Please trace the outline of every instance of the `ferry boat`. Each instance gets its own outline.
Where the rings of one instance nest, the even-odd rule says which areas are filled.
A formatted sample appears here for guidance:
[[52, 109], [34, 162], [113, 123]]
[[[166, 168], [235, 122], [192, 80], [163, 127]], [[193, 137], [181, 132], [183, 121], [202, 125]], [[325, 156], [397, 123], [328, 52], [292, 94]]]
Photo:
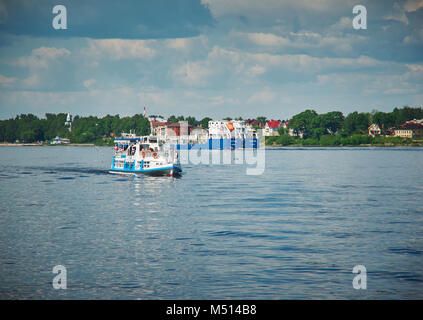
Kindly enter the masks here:
[[180, 175], [182, 171], [177, 150], [165, 143], [160, 142], [156, 136], [144, 136], [138, 137], [132, 133], [128, 134], [122, 133], [122, 136], [115, 138], [115, 143], [113, 161], [111, 168], [109, 169], [109, 173], [118, 174], [138, 174], [158, 176], [176, 176]]

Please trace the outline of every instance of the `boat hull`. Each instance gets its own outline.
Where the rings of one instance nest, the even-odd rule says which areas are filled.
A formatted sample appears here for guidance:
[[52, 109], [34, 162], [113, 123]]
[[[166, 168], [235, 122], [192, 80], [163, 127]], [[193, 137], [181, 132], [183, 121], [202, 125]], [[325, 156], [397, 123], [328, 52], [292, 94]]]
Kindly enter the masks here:
[[113, 174], [128, 175], [139, 175], [160, 176], [178, 176], [180, 175], [182, 171], [179, 167], [175, 166], [171, 167], [163, 168], [148, 169], [140, 170], [133, 170], [117, 169], [113, 168], [109, 169], [109, 173]]

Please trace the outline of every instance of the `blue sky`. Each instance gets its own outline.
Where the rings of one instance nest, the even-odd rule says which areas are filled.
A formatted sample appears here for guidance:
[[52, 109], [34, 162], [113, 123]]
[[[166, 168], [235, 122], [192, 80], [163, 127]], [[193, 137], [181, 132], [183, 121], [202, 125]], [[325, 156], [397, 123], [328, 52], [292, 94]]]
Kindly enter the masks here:
[[[67, 1], [0, 0], [0, 120], [22, 113], [33, 113], [41, 117], [47, 112], [69, 112], [73, 114], [102, 116], [108, 114], [130, 115], [143, 112], [143, 106], [151, 114], [222, 118], [227, 116], [248, 118], [263, 115], [269, 118], [286, 119], [310, 107], [320, 113], [337, 110], [347, 113], [354, 111], [391, 110], [405, 105], [418, 106], [423, 105], [423, 0], [366, 0], [299, 0], [293, 1], [271, 0], [231, 0]], [[367, 30], [356, 30], [352, 28], [353, 8], [357, 3], [367, 7]], [[58, 4], [66, 5], [68, 30], [54, 30], [52, 8]]]

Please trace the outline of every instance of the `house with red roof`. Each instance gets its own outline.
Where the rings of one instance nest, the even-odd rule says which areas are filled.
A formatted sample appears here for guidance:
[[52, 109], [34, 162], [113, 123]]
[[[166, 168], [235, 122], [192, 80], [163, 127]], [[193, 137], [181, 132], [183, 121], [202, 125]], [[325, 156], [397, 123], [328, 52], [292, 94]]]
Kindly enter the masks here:
[[246, 125], [249, 125], [251, 127], [255, 127], [264, 128], [263, 124], [262, 124], [261, 120], [253, 119], [247, 119], [245, 120], [244, 120]]
[[423, 137], [423, 121], [421, 120], [411, 120], [413, 121], [408, 121], [402, 124], [397, 127], [393, 128], [394, 134], [395, 137], [410, 138], [416, 138]]
[[267, 121], [263, 130], [263, 135], [266, 136], [279, 136], [279, 134], [278, 130], [281, 126], [282, 125], [282, 121], [278, 120], [271, 120]]

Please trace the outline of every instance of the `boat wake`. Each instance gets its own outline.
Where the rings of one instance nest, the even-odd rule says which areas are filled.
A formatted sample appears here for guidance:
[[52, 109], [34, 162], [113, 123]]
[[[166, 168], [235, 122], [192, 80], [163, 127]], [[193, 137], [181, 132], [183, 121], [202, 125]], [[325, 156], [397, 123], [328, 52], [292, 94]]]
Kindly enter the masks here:
[[38, 166], [24, 167], [15, 167], [15, 173], [20, 174], [39, 174], [40, 172], [44, 174], [53, 174], [70, 173], [86, 175], [99, 175], [108, 174], [108, 170], [104, 170], [96, 168], [84, 167], [65, 167], [67, 166], [53, 167], [49, 166], [49, 167]]

